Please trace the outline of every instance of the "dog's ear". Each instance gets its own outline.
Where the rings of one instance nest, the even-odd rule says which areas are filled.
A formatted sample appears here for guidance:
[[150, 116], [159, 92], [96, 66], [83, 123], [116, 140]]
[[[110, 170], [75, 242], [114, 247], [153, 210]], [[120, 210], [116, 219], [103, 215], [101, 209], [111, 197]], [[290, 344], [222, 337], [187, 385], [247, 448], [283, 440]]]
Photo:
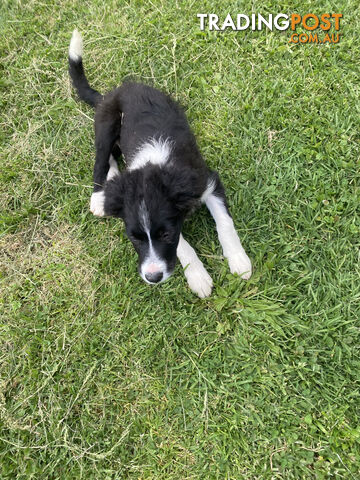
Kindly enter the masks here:
[[195, 170], [188, 168], [169, 168], [162, 170], [162, 181], [169, 199], [179, 211], [186, 212], [192, 209], [199, 201], [203, 190], [201, 187], [200, 175]]
[[109, 180], [106, 182], [104, 190], [105, 196], [105, 200], [104, 209], [107, 216], [112, 216], [114, 217], [123, 218], [124, 206], [125, 187], [124, 174], [114, 176], [111, 180]]

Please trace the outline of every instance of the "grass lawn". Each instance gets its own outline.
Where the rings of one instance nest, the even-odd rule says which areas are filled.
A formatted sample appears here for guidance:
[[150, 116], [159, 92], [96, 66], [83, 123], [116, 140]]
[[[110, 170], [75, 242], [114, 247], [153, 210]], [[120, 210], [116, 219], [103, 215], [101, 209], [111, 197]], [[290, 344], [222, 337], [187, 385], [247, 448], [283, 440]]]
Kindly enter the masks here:
[[[360, 479], [359, 236], [359, 84], [360, 60], [358, 1], [304, 1], [254, 2], [136, 0], [102, 1], [48, 0], [4, 1], [1, 7], [1, 134], [0, 207], [1, 221], [0, 478], [48, 480], [109, 479]], [[215, 283], [212, 296], [201, 301], [188, 289], [180, 264], [169, 281], [152, 289], [137, 275], [135, 254], [120, 220], [94, 218], [89, 211], [94, 156], [93, 111], [77, 100], [67, 74], [67, 52], [72, 30], [77, 27], [84, 36], [84, 62], [91, 84], [103, 93], [120, 83], [125, 76], [135, 76], [173, 95], [184, 106], [208, 164], [219, 171], [228, 193], [230, 208], [243, 245], [254, 264], [254, 275], [248, 283], [230, 274], [221, 252], [212, 218], [203, 207], [184, 225], [184, 233], [205, 264]], [[343, 13], [340, 42], [335, 45], [290, 45], [290, 32], [201, 32], [196, 13], [298, 13], [323, 12]]]

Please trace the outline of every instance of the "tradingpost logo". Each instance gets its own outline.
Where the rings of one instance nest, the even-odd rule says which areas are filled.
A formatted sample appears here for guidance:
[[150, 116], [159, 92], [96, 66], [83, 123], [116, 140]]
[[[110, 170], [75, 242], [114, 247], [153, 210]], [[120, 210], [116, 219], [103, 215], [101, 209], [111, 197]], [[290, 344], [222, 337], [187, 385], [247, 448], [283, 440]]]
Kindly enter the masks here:
[[[281, 13], [275, 15], [271, 14], [264, 16], [260, 14], [254, 14], [248, 15], [240, 13], [233, 15], [229, 13], [222, 18], [213, 13], [207, 14], [201, 13], [197, 15], [199, 21], [201, 30], [211, 30], [223, 31], [227, 30], [240, 31], [250, 30], [253, 31], [262, 31], [263, 29], [283, 31], [290, 29], [292, 32], [288, 43], [301, 44], [307, 43], [326, 44], [338, 43], [340, 39], [340, 21], [343, 16], [341, 13], [324, 13], [320, 15], [309, 13], [302, 15], [295, 13], [289, 15]], [[303, 28], [306, 31], [298, 34], [297, 27]]]

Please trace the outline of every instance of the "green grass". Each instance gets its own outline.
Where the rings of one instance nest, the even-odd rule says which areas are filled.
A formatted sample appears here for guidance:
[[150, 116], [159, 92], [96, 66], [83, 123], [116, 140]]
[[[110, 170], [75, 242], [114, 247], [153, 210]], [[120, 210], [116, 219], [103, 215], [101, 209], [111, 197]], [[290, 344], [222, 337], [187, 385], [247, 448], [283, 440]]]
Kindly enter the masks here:
[[[1, 9], [1, 147], [0, 196], [1, 224], [0, 479], [175, 479], [360, 479], [359, 374], [359, 143], [359, 12], [356, 0], [334, 2], [275, 2], [254, 0], [251, 5], [215, 1], [56, 1], [3, 1]], [[230, 274], [221, 254], [212, 219], [203, 208], [184, 225], [185, 234], [214, 278], [213, 296], [201, 301], [189, 291], [179, 265], [168, 283], [151, 289], [137, 275], [135, 255], [119, 220], [94, 218], [88, 210], [94, 157], [93, 111], [76, 100], [67, 74], [67, 49], [74, 26], [84, 34], [86, 68], [92, 85], [104, 93], [128, 75], [136, 76], [174, 95], [184, 106], [208, 164], [219, 171], [228, 194], [231, 211], [244, 246], [254, 264], [254, 276], [247, 283]], [[344, 13], [341, 42], [336, 45], [289, 45], [290, 32], [200, 32], [196, 13], [321, 13], [328, 12]]]

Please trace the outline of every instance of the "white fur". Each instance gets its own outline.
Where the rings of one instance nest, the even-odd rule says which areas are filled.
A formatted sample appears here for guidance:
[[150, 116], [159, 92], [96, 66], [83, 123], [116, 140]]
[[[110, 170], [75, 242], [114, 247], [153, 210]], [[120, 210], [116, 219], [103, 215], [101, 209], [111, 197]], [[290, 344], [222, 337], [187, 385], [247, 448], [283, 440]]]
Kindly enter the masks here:
[[90, 211], [96, 216], [101, 216], [99, 217], [105, 216], [104, 207], [105, 199], [105, 195], [103, 191], [97, 191], [99, 192], [94, 192], [91, 197], [90, 206]]
[[107, 180], [110, 180], [116, 176], [121, 174], [120, 173], [119, 170], [118, 165], [115, 159], [111, 154], [109, 160], [110, 167], [107, 176]]
[[149, 213], [146, 206], [144, 199], [140, 204], [139, 213], [140, 222], [143, 228], [148, 231], [150, 228], [150, 222]]
[[214, 191], [216, 184], [214, 180], [213, 180], [208, 181], [208, 182], [206, 190], [204, 191], [201, 197], [201, 202], [205, 203], [205, 202], [207, 199]]
[[198, 257], [195, 251], [183, 237], [181, 233], [177, 250], [177, 255], [181, 264], [185, 270], [184, 271], [185, 276], [192, 291], [197, 294], [201, 298], [205, 298], [211, 294], [213, 284], [211, 278]]
[[166, 263], [158, 257], [154, 249], [153, 248], [150, 235], [146, 232], [148, 236], [149, 240], [149, 251], [148, 255], [144, 261], [141, 265], [140, 269], [140, 273], [143, 280], [147, 283], [152, 284], [153, 282], [148, 281], [145, 275], [148, 273], [162, 272], [163, 276], [161, 280], [156, 283], [161, 283], [165, 281], [170, 276], [166, 268]]
[[241, 244], [232, 219], [227, 212], [226, 208], [222, 199], [213, 194], [210, 194], [205, 201], [208, 208], [215, 221], [219, 239], [223, 249], [223, 254], [228, 260], [231, 273], [237, 273], [244, 279], [248, 279], [251, 277], [252, 269], [251, 262], [244, 249]]
[[129, 170], [133, 170], [137, 169], [142, 168], [148, 163], [156, 165], [161, 165], [165, 164], [168, 160], [169, 156], [171, 152], [171, 141], [168, 139], [156, 139], [152, 138], [141, 146], [136, 153], [131, 162], [129, 166]]
[[139, 216], [143, 227], [148, 238], [149, 246], [149, 250], [147, 256], [141, 265], [140, 270], [141, 276], [146, 283], [153, 283], [148, 281], [145, 275], [148, 273], [162, 272], [163, 276], [160, 282], [156, 283], [161, 283], [167, 279], [170, 275], [167, 271], [166, 263], [159, 257], [153, 247], [150, 232], [150, 221], [148, 211], [144, 202], [142, 202], [140, 206]]
[[82, 38], [80, 34], [77, 29], [75, 29], [72, 34], [72, 36], [69, 48], [69, 56], [72, 60], [77, 62], [78, 61], [82, 58], [83, 54], [83, 43]]

